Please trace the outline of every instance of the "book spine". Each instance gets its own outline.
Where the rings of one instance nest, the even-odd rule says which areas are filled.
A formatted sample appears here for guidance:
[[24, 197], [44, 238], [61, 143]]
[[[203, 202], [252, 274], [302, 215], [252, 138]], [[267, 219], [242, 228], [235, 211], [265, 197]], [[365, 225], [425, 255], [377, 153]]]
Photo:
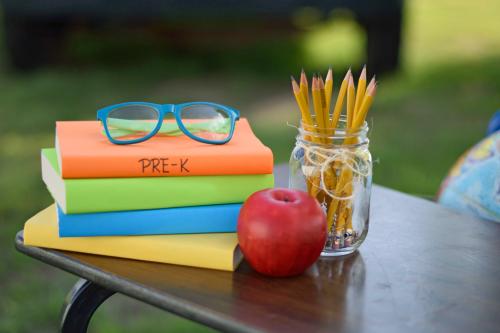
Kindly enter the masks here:
[[274, 178], [272, 174], [262, 175], [216, 176], [170, 177], [112, 178], [90, 179], [68, 179], [64, 180], [66, 191], [66, 214], [115, 211], [152, 209], [221, 204], [242, 203], [254, 192], [274, 186]]
[[84, 237], [64, 238], [58, 237], [56, 207], [52, 205], [35, 215], [26, 222], [24, 228], [24, 241], [25, 245], [109, 256], [189, 266], [217, 269], [231, 271], [235, 269], [235, 249], [237, 242], [237, 237], [235, 233], [215, 233], [211, 234], [135, 236], [91, 237]]
[[273, 156], [271, 150], [267, 148], [258, 153], [242, 152], [238, 154], [219, 156], [215, 155], [191, 157], [187, 156], [165, 155], [146, 156], [142, 157], [116, 156], [111, 159], [105, 159], [101, 157], [83, 156], [62, 156], [61, 161], [62, 176], [66, 179], [91, 178], [125, 178], [136, 177], [201, 176], [228, 175], [246, 175], [269, 174], [273, 172]]
[[236, 232], [237, 219], [241, 206], [240, 204], [231, 204], [229, 205], [218, 205], [148, 210], [77, 214], [64, 214], [59, 206], [58, 211], [59, 237], [67, 237], [110, 236], [173, 234]]

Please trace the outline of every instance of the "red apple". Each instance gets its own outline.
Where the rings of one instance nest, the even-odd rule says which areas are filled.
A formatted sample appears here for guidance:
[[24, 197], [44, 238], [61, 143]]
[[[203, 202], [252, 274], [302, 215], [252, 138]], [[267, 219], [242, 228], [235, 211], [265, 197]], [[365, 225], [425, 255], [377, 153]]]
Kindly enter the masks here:
[[316, 261], [324, 247], [327, 235], [327, 226], [325, 214], [316, 200], [305, 192], [297, 190], [278, 188], [259, 191], [251, 195], [246, 201], [240, 211], [237, 229], [239, 244], [245, 258], [254, 269], [262, 274], [279, 277], [298, 275], [304, 271]]

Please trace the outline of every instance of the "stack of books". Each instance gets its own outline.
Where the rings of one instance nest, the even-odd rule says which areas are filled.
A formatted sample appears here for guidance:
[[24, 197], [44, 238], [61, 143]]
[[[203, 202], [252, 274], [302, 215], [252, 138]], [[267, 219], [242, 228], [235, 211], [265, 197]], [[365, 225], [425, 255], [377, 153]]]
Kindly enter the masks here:
[[24, 240], [26, 245], [168, 263], [226, 270], [235, 270], [241, 258], [237, 245], [236, 229], [237, 219], [241, 205], [249, 195], [259, 190], [274, 187], [272, 150], [262, 144], [253, 133], [247, 119], [241, 119], [236, 124], [235, 132], [231, 141], [222, 145], [213, 145], [201, 143], [184, 136], [167, 137], [156, 136], [147, 141], [131, 145], [114, 145], [101, 132], [101, 124], [96, 121], [65, 121], [56, 123], [56, 148], [42, 149], [41, 158], [43, 180], [56, 203], [36, 215], [27, 222], [24, 229]]

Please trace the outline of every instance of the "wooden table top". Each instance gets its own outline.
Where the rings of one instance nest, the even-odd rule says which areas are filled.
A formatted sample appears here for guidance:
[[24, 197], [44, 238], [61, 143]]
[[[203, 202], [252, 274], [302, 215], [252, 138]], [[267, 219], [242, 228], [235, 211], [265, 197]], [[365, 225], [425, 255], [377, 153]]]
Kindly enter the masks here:
[[[373, 190], [369, 232], [366, 240], [357, 253], [342, 259], [321, 259], [304, 274], [293, 278], [267, 278], [255, 272], [244, 262], [235, 273], [51, 250], [23, 246], [21, 232], [17, 235], [16, 246], [21, 252], [111, 289], [185, 317], [225, 331], [314, 332], [491, 332], [500, 330], [500, 225], [456, 214], [432, 202], [381, 187], [375, 186]], [[277, 183], [283, 183], [285, 170], [277, 173]]]

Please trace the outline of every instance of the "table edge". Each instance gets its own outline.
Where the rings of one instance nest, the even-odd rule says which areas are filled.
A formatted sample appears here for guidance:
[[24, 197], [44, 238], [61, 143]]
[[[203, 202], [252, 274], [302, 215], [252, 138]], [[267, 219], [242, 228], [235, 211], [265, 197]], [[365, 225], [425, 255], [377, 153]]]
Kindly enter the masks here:
[[97, 268], [80, 263], [86, 267], [83, 270], [78, 264], [78, 260], [74, 258], [70, 259], [61, 251], [31, 246], [24, 246], [23, 231], [21, 230], [15, 235], [15, 247], [19, 252], [67, 272], [86, 279], [111, 290], [128, 296], [145, 303], [150, 304], [159, 308], [193, 321], [203, 324], [218, 330], [234, 332], [261, 332], [259, 329], [242, 324], [228, 316], [213, 312], [211, 309], [189, 302], [175, 296], [159, 297], [155, 290], [141, 284], [133, 282], [127, 279], [115, 274], [103, 271]]

